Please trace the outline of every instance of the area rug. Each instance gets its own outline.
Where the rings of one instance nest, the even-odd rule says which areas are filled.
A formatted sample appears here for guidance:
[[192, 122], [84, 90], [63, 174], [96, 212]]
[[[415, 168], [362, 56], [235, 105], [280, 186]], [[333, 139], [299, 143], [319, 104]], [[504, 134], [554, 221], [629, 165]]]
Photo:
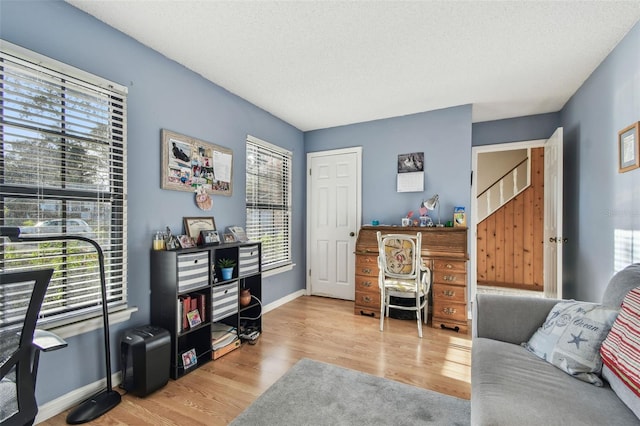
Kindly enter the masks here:
[[329, 364], [315, 361], [306, 358], [299, 361], [232, 422], [231, 426], [256, 425], [461, 425], [470, 425], [470, 405], [469, 401]]

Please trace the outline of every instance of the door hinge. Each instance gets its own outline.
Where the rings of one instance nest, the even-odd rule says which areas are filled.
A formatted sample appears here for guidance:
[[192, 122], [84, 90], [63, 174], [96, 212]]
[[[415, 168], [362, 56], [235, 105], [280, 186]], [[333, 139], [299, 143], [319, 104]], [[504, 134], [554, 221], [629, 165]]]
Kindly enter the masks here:
[[309, 176], [313, 175], [312, 174], [312, 171], [311, 170], [313, 169], [309, 169]]
[[311, 276], [311, 269], [309, 269], [309, 273], [308, 271], [309, 276]]

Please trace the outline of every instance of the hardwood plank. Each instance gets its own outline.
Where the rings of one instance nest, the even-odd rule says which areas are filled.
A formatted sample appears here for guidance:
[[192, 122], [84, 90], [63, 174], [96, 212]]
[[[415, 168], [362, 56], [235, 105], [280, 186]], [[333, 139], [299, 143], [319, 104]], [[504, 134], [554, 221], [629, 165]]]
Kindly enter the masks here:
[[514, 283], [522, 283], [524, 275], [524, 265], [523, 252], [524, 248], [523, 244], [524, 222], [524, 198], [522, 193], [513, 199], [514, 207], [514, 224], [513, 228], [514, 234], [514, 266], [513, 270], [514, 274]]
[[487, 225], [487, 241], [486, 245], [487, 261], [487, 281], [491, 282], [495, 282], [495, 272], [496, 267], [495, 252], [496, 242], [495, 238], [496, 234], [496, 224], [495, 215], [491, 215], [486, 219]]
[[[266, 314], [263, 319], [264, 333], [255, 345], [245, 345], [215, 361], [210, 362], [177, 380], [170, 380], [167, 386], [144, 398], [124, 394], [121, 404], [90, 424], [103, 425], [226, 425], [239, 414], [301, 358], [305, 357], [334, 364], [466, 399], [470, 399], [470, 379], [471, 341], [470, 336], [424, 326], [422, 339], [418, 338], [415, 320], [385, 319], [385, 332], [379, 332], [379, 320], [353, 314], [353, 302], [304, 295]], [[66, 425], [66, 412], [40, 423], [44, 425]]]
[[522, 194], [524, 199], [523, 226], [523, 278], [522, 283], [528, 286], [532, 286], [533, 282], [533, 221], [533, 188], [529, 186]]
[[505, 210], [506, 209], [502, 208], [495, 212], [495, 266], [496, 270], [495, 275], [495, 282], [505, 283]]
[[476, 248], [477, 252], [477, 281], [487, 281], [487, 253], [486, 249], [487, 235], [487, 223], [486, 219], [477, 225], [477, 244]]
[[505, 262], [504, 269], [505, 267], [504, 279], [505, 283], [514, 283], [514, 212], [513, 203], [508, 203], [505, 207], [504, 216], [505, 229], [504, 244]]
[[544, 148], [540, 147], [532, 150], [534, 189], [534, 203], [533, 208], [534, 212], [533, 233], [533, 262], [534, 266], [533, 271], [533, 286], [539, 290], [543, 289], [543, 266], [544, 210]]

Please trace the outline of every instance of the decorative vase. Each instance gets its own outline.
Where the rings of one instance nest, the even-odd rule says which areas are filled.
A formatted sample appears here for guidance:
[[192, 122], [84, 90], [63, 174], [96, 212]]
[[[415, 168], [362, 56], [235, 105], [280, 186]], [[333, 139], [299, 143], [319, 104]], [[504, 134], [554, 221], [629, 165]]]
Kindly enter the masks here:
[[222, 279], [225, 280], [229, 280], [232, 278], [233, 272], [233, 267], [229, 268], [221, 268]]
[[249, 289], [242, 289], [240, 293], [239, 302], [242, 307], [249, 305], [251, 301], [251, 294]]

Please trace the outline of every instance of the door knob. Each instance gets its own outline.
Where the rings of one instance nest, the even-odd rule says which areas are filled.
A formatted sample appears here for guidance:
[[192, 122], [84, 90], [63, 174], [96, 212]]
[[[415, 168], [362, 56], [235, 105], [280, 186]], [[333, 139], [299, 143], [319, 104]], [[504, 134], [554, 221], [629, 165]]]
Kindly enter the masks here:
[[356, 235], [355, 234], [354, 232], [350, 232], [350, 234], [348, 234], [352, 237]]

